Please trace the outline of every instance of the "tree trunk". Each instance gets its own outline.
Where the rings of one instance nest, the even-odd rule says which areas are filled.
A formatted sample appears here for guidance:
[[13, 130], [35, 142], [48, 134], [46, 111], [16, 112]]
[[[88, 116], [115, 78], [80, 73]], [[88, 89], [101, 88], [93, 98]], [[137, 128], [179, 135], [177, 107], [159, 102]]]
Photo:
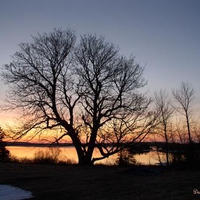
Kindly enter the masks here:
[[166, 158], [167, 166], [169, 166], [169, 150], [168, 141], [167, 130], [167, 126], [165, 123], [164, 128], [165, 141], [166, 147]]
[[69, 132], [69, 136], [71, 137], [73, 145], [74, 145], [77, 155], [78, 159], [78, 164], [81, 165], [93, 165], [92, 157], [92, 153], [91, 155], [84, 151], [83, 146], [80, 140], [77, 136], [77, 134], [76, 134], [74, 129], [73, 128], [68, 131]]
[[85, 166], [93, 166], [94, 162], [92, 160], [89, 156], [85, 155], [81, 156], [83, 155], [79, 156], [78, 154], [78, 165]]
[[84, 151], [81, 147], [81, 143], [79, 142], [80, 143], [76, 142], [73, 142], [74, 146], [75, 147], [78, 158], [78, 164], [83, 166], [84, 165], [88, 166], [91, 165], [89, 166], [93, 165], [92, 156], [89, 155], [88, 152], [84, 152]]
[[190, 126], [189, 116], [187, 112], [186, 111], [186, 116], [187, 128], [189, 141], [190, 146], [192, 143], [192, 139], [191, 135]]
[[166, 139], [166, 158], [167, 166], [169, 166], [169, 150], [168, 143], [168, 139]]
[[87, 152], [82, 155], [78, 156], [79, 162], [78, 164], [81, 165], [93, 165], [94, 163], [94, 161], [92, 159], [93, 152], [95, 147], [95, 143], [97, 132], [97, 128], [94, 128], [94, 129], [91, 136], [88, 146]]

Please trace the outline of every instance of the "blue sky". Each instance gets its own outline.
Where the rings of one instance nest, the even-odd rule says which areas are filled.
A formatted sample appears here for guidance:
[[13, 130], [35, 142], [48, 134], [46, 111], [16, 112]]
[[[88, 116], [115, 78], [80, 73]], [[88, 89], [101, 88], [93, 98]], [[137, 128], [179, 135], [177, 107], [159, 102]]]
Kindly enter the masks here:
[[[31, 35], [35, 36], [38, 32], [42, 33], [51, 31], [55, 28], [60, 28], [65, 29], [70, 28], [75, 30], [77, 35], [88, 33], [94, 33], [105, 36], [107, 40], [114, 43], [120, 47], [121, 54], [126, 56], [133, 55], [138, 63], [146, 67], [144, 76], [148, 81], [147, 89], [152, 93], [160, 89], [165, 89], [170, 93], [172, 88], [178, 88], [182, 81], [189, 81], [194, 87], [197, 100], [200, 101], [200, 5], [200, 0], [100, 0], [23, 0], [1, 0], [0, 13], [0, 66], [11, 61], [11, 55], [15, 53], [18, 49], [18, 44], [22, 42], [31, 42]], [[4, 99], [5, 87], [0, 80], [0, 98]]]

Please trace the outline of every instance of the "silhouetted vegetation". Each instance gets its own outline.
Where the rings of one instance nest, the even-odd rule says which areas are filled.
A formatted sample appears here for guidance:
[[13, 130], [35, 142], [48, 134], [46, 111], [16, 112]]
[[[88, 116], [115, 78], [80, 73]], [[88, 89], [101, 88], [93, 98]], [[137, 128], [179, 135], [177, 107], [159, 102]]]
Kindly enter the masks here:
[[[180, 88], [172, 90], [173, 102], [169, 97], [168, 93], [163, 90], [154, 94], [154, 101], [144, 93], [140, 92], [146, 85], [147, 83], [143, 77], [144, 68], [135, 62], [134, 56], [129, 58], [120, 55], [119, 49], [113, 44], [107, 41], [104, 37], [93, 34], [82, 35], [77, 45], [76, 40], [76, 36], [73, 30], [66, 30], [56, 29], [50, 33], [38, 34], [31, 43], [24, 43], [20, 44], [20, 50], [14, 54], [12, 62], [4, 66], [2, 76], [6, 84], [10, 85], [9, 101], [6, 108], [11, 109], [16, 109], [24, 111], [20, 117], [20, 126], [11, 131], [13, 138], [18, 139], [30, 133], [34, 136], [51, 135], [53, 139], [51, 142], [57, 145], [66, 137], [70, 139], [77, 153], [79, 165], [93, 165], [95, 162], [113, 155], [119, 153], [119, 157], [118, 164], [125, 165], [132, 162], [130, 156], [135, 153], [142, 153], [143, 149], [140, 145], [150, 134], [150, 139], [154, 137], [156, 142], [165, 140], [165, 146], [160, 150], [166, 154], [166, 164], [188, 163], [188, 165], [198, 165], [199, 161], [199, 153], [195, 145], [200, 142], [200, 127], [198, 122], [193, 119], [192, 108], [192, 103], [194, 99], [194, 90], [191, 84], [187, 82], [181, 82]], [[56, 158], [49, 157], [43, 152], [38, 152], [36, 162], [56, 162]], [[8, 159], [8, 153], [6, 150], [5, 145], [1, 140], [1, 155], [2, 159]], [[93, 157], [93, 153], [95, 148], [100, 152], [100, 157]], [[179, 142], [184, 149], [179, 150], [177, 149]], [[124, 152], [129, 149], [128, 154]]]
[[59, 162], [60, 152], [61, 150], [58, 148], [50, 148], [47, 150], [38, 150], [35, 154], [33, 161], [34, 163], [38, 163], [43, 164], [41, 163], [48, 164], [57, 164]]
[[135, 154], [139, 154], [146, 153], [151, 151], [151, 143], [144, 142], [142, 143], [141, 143], [137, 144], [139, 143], [131, 145], [128, 149], [129, 152]]
[[136, 166], [134, 165], [138, 164], [135, 158], [133, 152], [132, 154], [129, 150], [125, 150], [126, 149], [122, 150], [122, 151], [118, 153], [118, 157], [116, 161], [116, 164], [119, 166]]
[[[153, 147], [154, 149], [153, 151], [157, 152], [157, 158], [160, 163], [160, 165], [165, 165], [170, 166], [172, 167], [181, 169], [182, 168], [195, 168], [200, 169], [200, 143], [188, 143], [184, 144], [178, 143], [168, 143], [167, 146], [165, 142], [157, 142], [153, 143], [146, 143], [144, 144], [150, 147], [148, 148]], [[167, 162], [166, 157], [160, 156], [160, 154], [166, 154], [166, 148], [168, 151], [168, 165], [167, 164]], [[189, 153], [193, 152], [192, 153], [192, 154]]]
[[35, 154], [33, 158], [19, 158], [11, 154], [7, 162], [15, 163], [32, 164], [37, 164], [54, 165], [70, 165], [75, 164], [75, 161], [71, 159], [65, 158], [67, 159], [62, 159], [61, 154], [61, 150], [57, 147], [50, 147], [47, 149], [41, 149], [35, 152]]
[[38, 164], [75, 164], [75, 162], [74, 161], [69, 159], [65, 160], [66, 161], [61, 160], [61, 150], [59, 148], [53, 147], [49, 147], [48, 149], [44, 150], [39, 150], [36, 152], [32, 162]]
[[172, 90], [172, 95], [173, 99], [170, 99], [170, 95], [162, 90], [155, 94], [155, 108], [159, 114], [158, 118], [159, 122], [154, 131], [154, 137], [153, 141], [157, 142], [165, 140], [165, 144], [163, 143], [156, 143], [158, 156], [160, 160], [159, 152], [166, 154], [166, 159], [162, 160], [163, 164], [177, 166], [187, 168], [194, 167], [198, 168], [200, 161], [199, 157], [200, 152], [198, 147], [200, 143], [199, 136], [200, 138], [200, 128], [198, 118], [196, 118], [193, 108], [194, 95], [195, 93], [193, 88], [191, 84], [187, 82], [182, 82], [179, 88]]
[[[81, 36], [79, 44], [76, 44], [76, 37], [74, 32], [70, 30], [64, 31], [55, 28], [54, 32], [41, 34], [33, 38], [33, 42], [20, 44], [20, 50], [14, 54], [12, 63], [4, 66], [2, 75], [6, 84], [9, 84], [10, 93], [8, 104], [9, 109], [18, 109], [24, 111], [20, 119], [23, 119], [21, 126], [12, 130], [14, 138], [18, 139], [26, 135], [31, 131], [34, 136], [38, 135], [42, 136], [43, 131], [54, 131], [54, 142], [57, 143], [61, 140], [66, 137], [70, 138], [76, 150], [79, 164], [82, 165], [93, 165], [94, 162], [110, 156], [128, 147], [135, 142], [142, 142], [149, 133], [151, 133], [157, 123], [157, 113], [151, 110], [149, 106], [152, 101], [146, 94], [139, 91], [147, 84], [143, 76], [144, 68], [135, 62], [134, 57], [127, 58], [119, 54], [119, 48], [113, 44], [106, 41], [104, 37], [99, 37], [94, 34], [88, 34]], [[102, 156], [96, 157], [92, 156], [95, 148], [97, 148]]]
[[0, 161], [5, 161], [9, 160], [9, 156], [10, 152], [6, 149], [6, 142], [3, 141], [3, 140], [5, 136], [5, 134], [1, 127], [0, 128]]
[[155, 98], [156, 108], [159, 113], [160, 113], [159, 120], [160, 122], [158, 126], [157, 127], [157, 131], [159, 135], [163, 138], [164, 138], [165, 144], [166, 162], [166, 163], [168, 167], [170, 163], [169, 158], [169, 150], [168, 146], [169, 142], [169, 125], [172, 115], [174, 111], [171, 107], [170, 104], [168, 97], [168, 94], [164, 91], [160, 90], [159, 93], [155, 93]]

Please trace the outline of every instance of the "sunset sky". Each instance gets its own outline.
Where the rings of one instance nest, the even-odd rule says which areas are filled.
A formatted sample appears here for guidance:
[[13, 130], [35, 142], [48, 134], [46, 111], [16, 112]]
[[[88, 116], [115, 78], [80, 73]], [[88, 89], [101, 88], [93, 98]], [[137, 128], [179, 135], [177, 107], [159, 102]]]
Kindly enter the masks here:
[[[31, 35], [35, 36], [38, 33], [49, 32], [56, 28], [62, 28], [63, 30], [70, 28], [76, 31], [77, 37], [85, 33], [94, 33], [105, 36], [107, 40], [114, 43], [120, 47], [120, 53], [126, 56], [133, 55], [138, 63], [146, 67], [144, 76], [148, 81], [147, 89], [152, 93], [160, 89], [165, 89], [170, 93], [172, 88], [178, 88], [183, 80], [191, 83], [195, 89], [196, 103], [200, 102], [200, 0], [33, 0], [2, 0], [0, 8], [0, 66], [7, 64], [11, 61], [11, 55], [15, 53], [19, 49], [18, 44], [22, 42], [31, 42]], [[0, 79], [0, 101], [4, 100], [6, 87]], [[0, 113], [1, 120], [5, 114]]]

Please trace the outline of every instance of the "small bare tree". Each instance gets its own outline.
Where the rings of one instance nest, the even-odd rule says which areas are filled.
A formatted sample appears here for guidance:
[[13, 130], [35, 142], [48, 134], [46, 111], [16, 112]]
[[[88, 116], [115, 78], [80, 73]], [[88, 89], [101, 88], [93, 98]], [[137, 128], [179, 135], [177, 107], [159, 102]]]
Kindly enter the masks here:
[[194, 99], [194, 95], [195, 93], [193, 88], [192, 85], [187, 82], [182, 82], [182, 83], [179, 89], [173, 90], [172, 93], [179, 106], [174, 106], [175, 110], [179, 112], [179, 113], [185, 117], [186, 121], [187, 130], [188, 138], [190, 144], [192, 143], [191, 126], [191, 117], [192, 111], [191, 106], [192, 102]]
[[169, 146], [168, 148], [169, 140], [169, 136], [168, 129], [169, 129], [171, 124], [170, 121], [171, 118], [173, 113], [173, 110], [168, 99], [168, 95], [165, 90], [161, 90], [157, 93], [156, 91], [155, 96], [156, 107], [159, 114], [160, 112], [160, 126], [158, 126], [158, 130], [160, 134], [161, 131], [161, 135], [165, 138], [166, 150], [166, 155], [167, 167], [169, 164]]
[[[156, 123], [156, 115], [147, 108], [151, 101], [145, 95], [140, 93], [139, 89], [144, 87], [146, 83], [142, 76], [145, 69], [135, 62], [133, 57], [128, 59], [119, 55], [119, 50], [111, 43], [105, 41], [105, 38], [90, 34], [82, 36], [79, 44], [75, 45], [76, 37], [72, 31], [53, 30], [53, 33], [40, 35], [33, 37], [33, 43], [20, 44], [20, 51], [13, 56], [13, 61], [8, 65], [4, 65], [3, 77], [6, 83], [10, 85], [9, 108], [19, 109], [23, 111], [22, 119], [27, 119], [21, 129], [15, 134], [18, 138], [23, 136], [32, 131], [36, 136], [42, 133], [46, 130], [53, 130], [61, 131], [59, 136], [54, 141], [58, 142], [65, 137], [70, 138], [75, 148], [81, 165], [91, 165], [96, 161], [102, 159], [118, 152], [124, 148], [135, 142], [141, 142], [152, 130]], [[93, 159], [93, 152], [95, 148], [99, 149], [101, 156]]]

